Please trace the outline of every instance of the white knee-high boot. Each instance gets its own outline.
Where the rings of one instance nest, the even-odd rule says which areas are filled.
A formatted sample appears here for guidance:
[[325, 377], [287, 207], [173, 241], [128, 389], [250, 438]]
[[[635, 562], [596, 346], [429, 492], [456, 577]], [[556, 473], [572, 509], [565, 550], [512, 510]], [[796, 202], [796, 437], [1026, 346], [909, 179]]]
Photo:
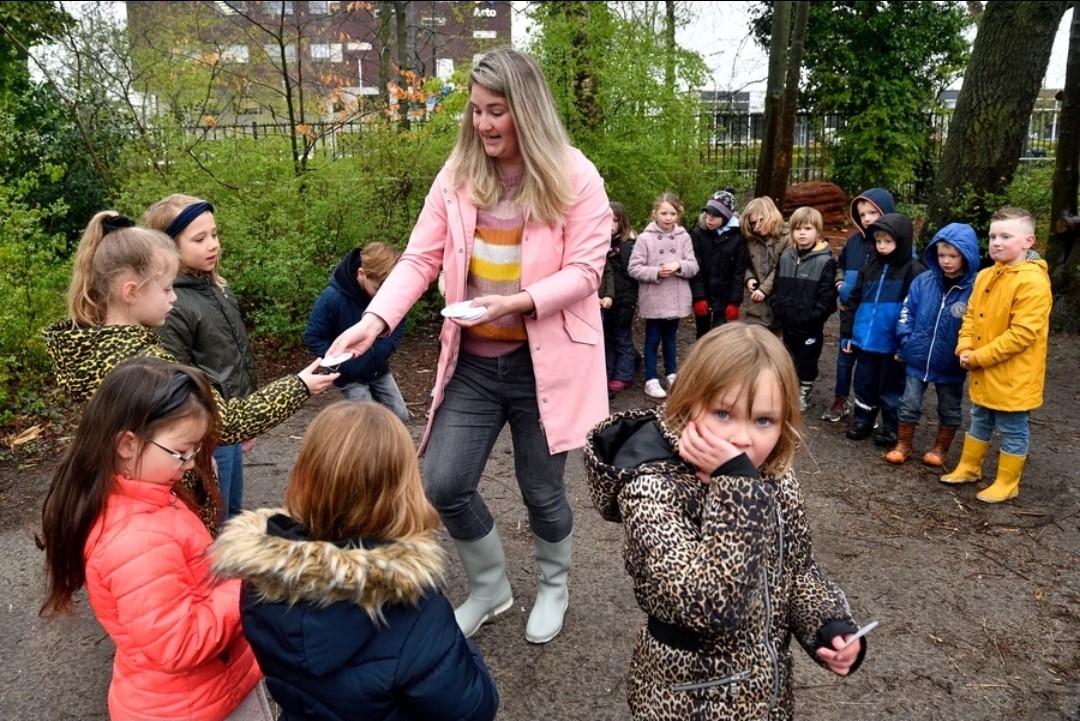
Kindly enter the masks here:
[[539, 586], [536, 600], [529, 617], [526, 629], [526, 637], [529, 642], [540, 644], [552, 640], [562, 629], [565, 612], [568, 606], [568, 578], [570, 566], [572, 545], [572, 535], [557, 543], [548, 543], [534, 534], [535, 555], [540, 572]]
[[455, 609], [455, 617], [464, 635], [468, 637], [474, 634], [482, 624], [510, 608], [513, 602], [511, 588], [506, 572], [506, 561], [502, 543], [495, 527], [487, 535], [475, 541], [453, 540], [468, 579], [469, 598]]

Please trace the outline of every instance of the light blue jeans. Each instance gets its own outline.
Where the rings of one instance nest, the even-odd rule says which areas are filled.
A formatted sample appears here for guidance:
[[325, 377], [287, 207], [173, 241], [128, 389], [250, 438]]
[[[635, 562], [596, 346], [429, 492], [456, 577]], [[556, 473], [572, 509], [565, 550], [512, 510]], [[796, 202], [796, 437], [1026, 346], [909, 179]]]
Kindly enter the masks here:
[[1001, 450], [1011, 455], [1024, 456], [1028, 454], [1030, 437], [1029, 424], [1030, 411], [1011, 412], [994, 410], [972, 403], [970, 411], [971, 423], [968, 434], [980, 441], [989, 442], [995, 429], [1001, 434]]
[[523, 346], [508, 355], [496, 358], [483, 358], [462, 353], [441, 404], [435, 412], [425, 456], [424, 477], [426, 495], [437, 510], [451, 537], [461, 541], [475, 541], [487, 535], [494, 528], [494, 520], [478, 490], [488, 459], [504, 426], [509, 422], [517, 482], [527, 509], [531, 530], [544, 541], [557, 544], [571, 534], [573, 518], [565, 487], [564, 476], [567, 452], [551, 454], [540, 417], [536, 394], [536, 383], [528, 347]]
[[360, 401], [375, 401], [385, 406], [390, 410], [404, 423], [409, 423], [409, 415], [404, 399], [391, 372], [387, 372], [373, 381], [371, 384], [353, 383], [341, 387], [340, 391], [345, 399]]
[[[947, 427], [959, 427], [962, 422], [962, 403], [963, 383], [946, 383], [934, 382], [937, 398], [937, 413], [940, 426]], [[929, 383], [918, 377], [907, 375], [903, 395], [900, 401], [899, 423], [918, 423], [921, 416], [925, 393]]]

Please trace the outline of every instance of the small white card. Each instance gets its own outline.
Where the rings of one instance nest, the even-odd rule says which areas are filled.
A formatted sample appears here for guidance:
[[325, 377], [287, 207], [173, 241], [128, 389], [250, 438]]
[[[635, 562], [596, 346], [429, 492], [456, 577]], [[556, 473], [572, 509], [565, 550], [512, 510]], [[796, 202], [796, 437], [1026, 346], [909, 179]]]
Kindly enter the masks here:
[[322, 367], [335, 368], [345, 362], [352, 358], [352, 353], [346, 352], [335, 356], [333, 355], [328, 355], [319, 360]]

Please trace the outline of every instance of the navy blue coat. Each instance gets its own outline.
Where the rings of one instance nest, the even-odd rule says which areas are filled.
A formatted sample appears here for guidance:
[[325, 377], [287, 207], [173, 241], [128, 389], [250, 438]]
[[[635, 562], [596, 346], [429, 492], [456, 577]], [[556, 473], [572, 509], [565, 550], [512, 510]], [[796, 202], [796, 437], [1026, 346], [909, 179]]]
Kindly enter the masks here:
[[872, 239], [878, 228], [887, 232], [896, 240], [896, 247], [890, 254], [882, 255], [876, 252], [859, 274], [848, 304], [851, 315], [841, 315], [841, 339], [849, 339], [861, 350], [875, 353], [894, 354], [900, 349], [896, 330], [903, 302], [913, 279], [927, 269], [920, 261], [912, 258], [913, 228], [910, 218], [902, 214], [892, 213], [884, 215], [867, 228], [867, 237]]
[[[304, 335], [305, 346], [316, 356], [323, 357], [334, 341], [343, 331], [360, 321], [372, 298], [366, 293], [357, 280], [357, 270], [361, 267], [359, 247], [346, 255], [332, 273], [327, 286], [316, 301], [310, 313]], [[342, 364], [339, 369], [341, 374], [334, 384], [340, 387], [354, 383], [369, 385], [375, 380], [390, 371], [389, 364], [390, 357], [397, 349], [407, 324], [403, 320], [387, 337], [377, 339], [367, 352]]]
[[839, 290], [839, 302], [847, 306], [859, 272], [875, 254], [873, 240], [868, 238], [857, 213], [857, 204], [861, 201], [868, 200], [876, 206], [883, 215], [895, 212], [895, 204], [891, 193], [882, 188], [871, 188], [853, 199], [850, 204], [850, 217], [857, 230], [850, 235], [839, 255], [837, 269], [838, 280], [842, 280]]
[[333, 543], [313, 542], [303, 528], [278, 508], [244, 512], [230, 521], [212, 547], [215, 574], [243, 579], [241, 601], [243, 629], [264, 674], [270, 694], [282, 709], [280, 721], [353, 721], [364, 718], [385, 721], [492, 721], [498, 709], [498, 692], [476, 646], [462, 635], [449, 603], [436, 586], [443, 569], [443, 555], [437, 541], [430, 537], [383, 543], [366, 540]]
[[[955, 353], [959, 332], [980, 264], [978, 240], [973, 228], [968, 224], [952, 223], [937, 232], [923, 254], [923, 260], [928, 270], [914, 279], [902, 308], [897, 327], [897, 334], [901, 345], [900, 356], [905, 361], [907, 375], [935, 383], [963, 383], [966, 377], [966, 370], [962, 369]], [[957, 284], [947, 286], [937, 256], [938, 244], [946, 242], [957, 248], [964, 260], [964, 274]]]

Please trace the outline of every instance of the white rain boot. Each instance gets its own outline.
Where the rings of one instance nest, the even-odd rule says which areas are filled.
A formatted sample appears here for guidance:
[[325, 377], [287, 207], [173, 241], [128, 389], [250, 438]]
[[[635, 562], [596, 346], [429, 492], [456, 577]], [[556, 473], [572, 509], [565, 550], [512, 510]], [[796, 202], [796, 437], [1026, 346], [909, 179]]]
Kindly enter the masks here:
[[468, 579], [469, 598], [455, 609], [455, 618], [465, 637], [473, 635], [482, 624], [510, 608], [513, 602], [511, 589], [506, 572], [506, 561], [502, 543], [496, 528], [477, 541], [453, 540]]
[[540, 579], [536, 600], [529, 617], [526, 629], [526, 637], [529, 642], [539, 644], [548, 642], [558, 635], [562, 628], [565, 612], [568, 606], [568, 576], [570, 567], [572, 544], [572, 535], [557, 543], [546, 542], [534, 534], [535, 555], [540, 572]]

